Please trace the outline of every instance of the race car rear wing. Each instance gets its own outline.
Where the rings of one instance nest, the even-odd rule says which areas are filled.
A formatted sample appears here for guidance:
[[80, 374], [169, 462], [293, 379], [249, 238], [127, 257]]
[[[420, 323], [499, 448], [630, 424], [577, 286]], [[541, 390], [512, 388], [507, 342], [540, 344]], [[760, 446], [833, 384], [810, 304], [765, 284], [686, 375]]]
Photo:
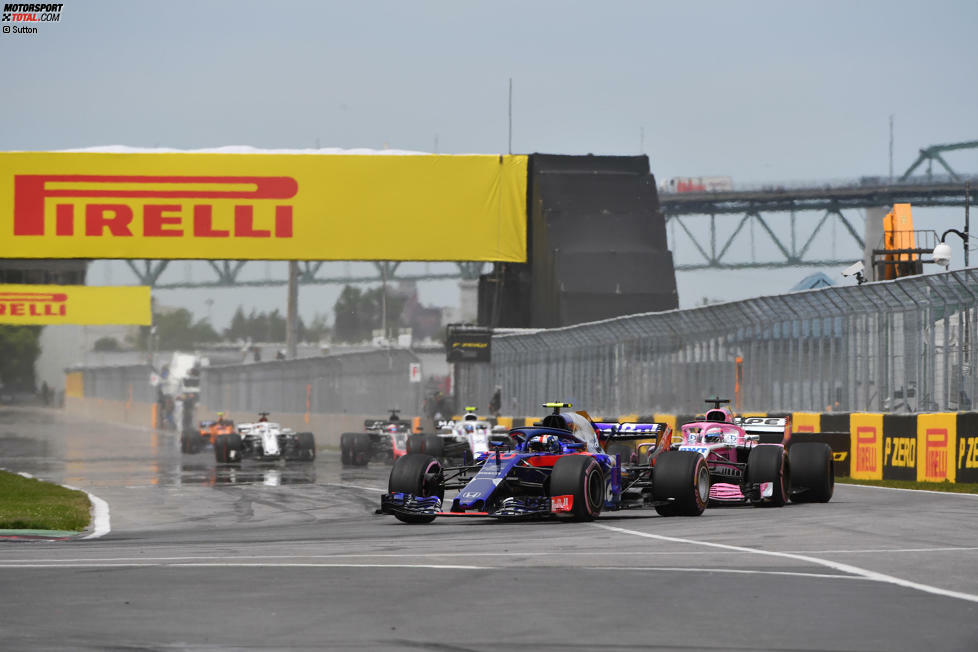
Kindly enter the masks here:
[[641, 423], [594, 422], [595, 431], [601, 439], [631, 440], [644, 439], [657, 439], [669, 430], [669, 426], [664, 423], [653, 422]]
[[783, 417], [738, 417], [734, 419], [734, 423], [742, 427], [747, 435], [758, 435], [760, 443], [782, 443], [787, 444], [791, 436], [791, 415]]

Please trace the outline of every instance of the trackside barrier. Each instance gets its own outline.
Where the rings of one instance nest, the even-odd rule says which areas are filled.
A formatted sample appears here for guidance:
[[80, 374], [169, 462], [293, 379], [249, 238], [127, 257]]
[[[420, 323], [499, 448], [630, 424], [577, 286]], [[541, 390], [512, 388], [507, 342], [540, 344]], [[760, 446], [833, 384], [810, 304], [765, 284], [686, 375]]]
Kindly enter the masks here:
[[[864, 479], [978, 483], [978, 412], [946, 413], [928, 413], [917, 415], [889, 415], [869, 413], [828, 413], [794, 412], [792, 416], [792, 435], [787, 448], [799, 442], [812, 441], [827, 443], [832, 449], [836, 476]], [[650, 415], [628, 415], [605, 417], [598, 420], [622, 421], [650, 421], [667, 423], [675, 432], [681, 424], [703, 419], [702, 415], [655, 414]], [[490, 423], [513, 428], [530, 426], [541, 418], [501, 416], [497, 418], [485, 417]], [[781, 441], [780, 435], [761, 436], [762, 443], [777, 443]], [[785, 414], [754, 413], [746, 416], [781, 416]]]
[[909, 413], [970, 410], [978, 395], [978, 364], [971, 344], [978, 335], [978, 268], [860, 285], [828, 288], [668, 312], [639, 314], [555, 329], [492, 335], [492, 362], [456, 365], [456, 394], [461, 402], [485, 401], [499, 385], [505, 410], [511, 414], [533, 414], [541, 401], [557, 398], [585, 407], [591, 414], [645, 414], [675, 410], [686, 415], [702, 410], [705, 395], [730, 397], [738, 414], [756, 410], [776, 411]]
[[415, 354], [402, 348], [301, 359], [206, 367], [201, 372], [201, 403], [215, 409], [249, 413], [265, 410], [275, 413], [322, 414], [376, 414], [379, 419], [391, 408], [399, 409], [405, 419], [421, 413], [422, 383], [410, 383], [410, 365], [421, 363]]
[[[411, 364], [419, 364], [419, 359], [411, 351], [392, 349], [284, 361], [205, 367], [201, 374], [201, 395], [196, 415], [199, 419], [210, 418], [219, 410], [227, 412], [230, 418], [240, 421], [253, 419], [258, 411], [271, 411], [276, 420], [294, 429], [315, 431], [319, 446], [338, 446], [340, 431], [360, 429], [365, 418], [383, 418], [391, 407], [400, 409], [402, 418], [409, 419], [421, 412], [422, 383], [411, 382]], [[151, 427], [155, 424], [156, 389], [150, 385], [152, 368], [147, 365], [73, 368], [67, 371], [66, 409], [101, 420]]]

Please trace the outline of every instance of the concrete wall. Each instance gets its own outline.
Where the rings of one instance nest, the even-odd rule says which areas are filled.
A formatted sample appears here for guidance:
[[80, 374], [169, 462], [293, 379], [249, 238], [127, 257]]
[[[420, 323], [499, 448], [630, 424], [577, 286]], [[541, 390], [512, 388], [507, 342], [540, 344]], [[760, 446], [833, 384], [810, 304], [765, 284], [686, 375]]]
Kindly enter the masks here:
[[[299, 432], [306, 431], [314, 433], [318, 449], [339, 449], [340, 436], [343, 432], [354, 431], [363, 431], [363, 420], [382, 418], [383, 414], [359, 415], [341, 414], [343, 415], [308, 414], [308, 424], [304, 413], [277, 413], [269, 416], [274, 420]], [[135, 401], [129, 402], [104, 399], [67, 397], [65, 407], [66, 412], [83, 415], [94, 420], [140, 426], [149, 428], [153, 426], [153, 404]], [[257, 420], [257, 415], [253, 413], [226, 412], [226, 416], [238, 423], [245, 423]], [[216, 412], [205, 405], [199, 405], [197, 411], [196, 420], [216, 418]], [[406, 420], [411, 417], [403, 416]]]

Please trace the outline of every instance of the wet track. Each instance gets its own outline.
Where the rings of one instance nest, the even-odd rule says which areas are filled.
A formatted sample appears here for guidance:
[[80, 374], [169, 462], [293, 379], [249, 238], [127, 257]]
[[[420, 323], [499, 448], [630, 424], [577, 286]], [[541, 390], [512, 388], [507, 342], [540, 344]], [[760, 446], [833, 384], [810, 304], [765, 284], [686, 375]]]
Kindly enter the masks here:
[[314, 464], [290, 466], [246, 464], [239, 470], [216, 468], [210, 452], [182, 457], [173, 434], [69, 420], [57, 412], [0, 410], [0, 466], [86, 489], [109, 503], [112, 530], [105, 538], [63, 542], [0, 542], [0, 631], [6, 649], [403, 649], [486, 650], [517, 646], [527, 650], [922, 650], [978, 650], [978, 497], [839, 486], [832, 503], [771, 509], [738, 508], [710, 509], [701, 518], [662, 518], [649, 511], [604, 515], [596, 524], [520, 523], [441, 519], [428, 526], [407, 526], [373, 513], [390, 468], [343, 469], [336, 454], [322, 453]]

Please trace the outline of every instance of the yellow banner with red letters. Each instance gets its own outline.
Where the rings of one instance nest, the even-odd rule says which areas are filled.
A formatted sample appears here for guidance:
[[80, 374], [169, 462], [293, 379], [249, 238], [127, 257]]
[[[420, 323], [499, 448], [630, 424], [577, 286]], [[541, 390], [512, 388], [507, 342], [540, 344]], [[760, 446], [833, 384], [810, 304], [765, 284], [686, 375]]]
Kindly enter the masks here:
[[0, 284], [0, 324], [33, 325], [78, 324], [82, 325], [119, 324], [150, 325], [152, 321], [150, 291], [149, 286], [119, 286], [107, 287], [85, 286]]
[[850, 417], [851, 459], [850, 474], [853, 479], [879, 480], [883, 479], [883, 415], [879, 413], [852, 413]]
[[0, 152], [0, 242], [5, 258], [94, 258], [320, 260], [455, 260], [525, 262], [527, 157], [512, 155], [335, 155], [311, 154]]

